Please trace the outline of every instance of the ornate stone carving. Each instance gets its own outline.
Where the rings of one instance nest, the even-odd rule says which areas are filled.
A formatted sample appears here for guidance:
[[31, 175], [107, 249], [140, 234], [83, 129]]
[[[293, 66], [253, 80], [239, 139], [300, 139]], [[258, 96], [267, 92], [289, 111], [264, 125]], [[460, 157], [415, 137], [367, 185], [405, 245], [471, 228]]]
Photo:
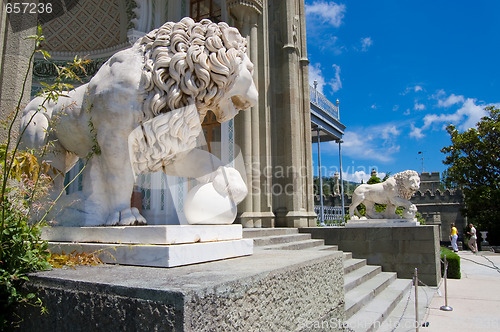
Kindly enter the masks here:
[[[200, 124], [208, 110], [213, 111], [219, 122], [230, 120], [241, 110], [253, 106], [257, 101], [258, 95], [252, 76], [253, 66], [246, 54], [246, 41], [235, 28], [231, 28], [225, 23], [216, 24], [206, 19], [197, 24], [188, 17], [177, 23], [169, 22], [137, 41], [132, 48], [116, 53], [100, 69], [90, 82], [70, 92], [55, 103], [46, 104], [44, 109], [39, 108], [42, 97], [35, 98], [25, 109], [20, 129], [26, 128], [23, 146], [40, 147], [49, 140], [53, 142], [53, 149], [45, 158], [59, 174], [68, 172], [78, 159], [88, 157], [93, 150], [101, 152], [92, 156], [83, 172], [83, 190], [66, 196], [57, 202], [53, 216], [59, 224], [67, 226], [122, 225], [142, 224], [146, 222], [137, 209], [131, 208], [130, 201], [136, 174], [162, 170], [169, 175], [195, 178], [199, 182], [214, 187], [209, 193], [216, 193], [231, 205], [219, 205], [221, 209], [231, 209], [245, 197], [247, 190], [244, 182], [236, 170], [224, 166], [221, 161], [206, 151], [196, 148], [195, 139], [201, 131]], [[192, 209], [203, 208], [202, 204], [211, 204], [211, 195], [196, 195]], [[62, 190], [61, 176], [54, 179], [56, 195]], [[216, 216], [205, 223], [218, 223]], [[235, 221], [225, 218], [223, 224]], [[193, 218], [192, 223], [200, 223], [199, 219]]]
[[126, 33], [127, 25], [127, 19], [126, 4], [116, 0], [88, 0], [84, 1], [80, 1], [66, 13], [46, 23], [42, 27], [47, 38], [44, 44], [44, 49], [48, 50], [53, 56], [61, 52], [71, 52], [74, 57], [75, 52], [85, 52], [99, 50], [108, 50], [126, 47], [127, 37]]
[[[352, 202], [349, 208], [349, 212], [351, 219], [358, 219], [360, 216], [356, 209], [362, 202], [366, 207], [366, 218], [373, 219], [397, 219], [402, 218], [394, 212], [398, 206], [404, 206], [403, 219], [413, 219], [417, 211], [416, 206], [410, 202], [410, 197], [420, 188], [420, 178], [417, 172], [410, 170], [398, 173], [381, 183], [375, 184], [363, 184], [357, 187], [354, 192], [352, 198]], [[386, 209], [380, 213], [375, 212], [375, 203], [387, 205]]]
[[260, 15], [262, 12], [262, 1], [260, 0], [227, 0], [227, 8], [232, 8], [240, 6], [242, 6], [253, 9]]

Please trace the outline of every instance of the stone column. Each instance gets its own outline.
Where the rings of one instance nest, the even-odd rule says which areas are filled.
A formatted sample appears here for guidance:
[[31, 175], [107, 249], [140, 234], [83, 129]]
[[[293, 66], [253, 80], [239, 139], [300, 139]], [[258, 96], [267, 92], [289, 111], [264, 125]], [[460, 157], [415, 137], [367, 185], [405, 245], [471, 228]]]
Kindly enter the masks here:
[[[30, 57], [34, 49], [34, 41], [25, 38], [36, 33], [36, 16], [27, 14], [7, 15], [5, 8], [6, 1], [2, 1], [0, 8], [0, 81], [0, 118], [5, 119], [16, 110], [17, 105], [22, 92], [27, 70], [30, 65]], [[25, 105], [30, 101], [32, 74], [30, 69], [27, 77], [20, 109], [22, 110]], [[0, 140], [4, 141], [7, 137], [7, 131], [1, 131], [1, 135]], [[19, 127], [18, 120], [14, 126], [16, 136]]]
[[246, 172], [246, 178], [249, 189], [249, 195], [239, 206], [239, 219], [244, 227], [274, 227], [274, 215], [271, 210], [271, 205], [268, 201], [266, 194], [267, 183], [263, 178], [263, 169], [267, 164], [267, 152], [266, 148], [269, 142], [268, 133], [262, 126], [268, 125], [263, 120], [267, 118], [266, 114], [265, 83], [263, 78], [266, 72], [265, 66], [267, 53], [264, 49], [266, 44], [263, 40], [262, 20], [263, 8], [261, 1], [253, 1], [227, 0], [226, 2], [231, 16], [234, 20], [235, 25], [247, 40], [247, 53], [254, 66], [254, 77], [259, 93], [259, 103], [250, 109], [242, 112], [235, 118], [235, 127], [236, 141], [242, 151]]
[[276, 225], [283, 227], [304, 227], [316, 225], [316, 215], [314, 211], [312, 174], [312, 157], [309, 88], [308, 81], [308, 64], [306, 47], [304, 2], [299, 0], [285, 0], [270, 3], [270, 34], [273, 38], [270, 48], [274, 50], [270, 59], [272, 76], [275, 81], [270, 86], [272, 96], [273, 120], [272, 126], [273, 154], [275, 169], [281, 168], [282, 172], [275, 172], [273, 178], [273, 188], [281, 188], [280, 192], [273, 191], [273, 206], [276, 216]]

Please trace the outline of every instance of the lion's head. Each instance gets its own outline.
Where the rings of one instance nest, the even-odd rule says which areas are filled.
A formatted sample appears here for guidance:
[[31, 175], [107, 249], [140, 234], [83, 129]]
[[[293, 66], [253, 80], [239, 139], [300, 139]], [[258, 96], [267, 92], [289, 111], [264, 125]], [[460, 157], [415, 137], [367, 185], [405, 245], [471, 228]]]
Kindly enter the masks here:
[[142, 109], [145, 121], [159, 114], [190, 105], [195, 104], [202, 120], [208, 110], [213, 111], [220, 123], [232, 119], [239, 111], [250, 107], [256, 104], [258, 95], [252, 76], [253, 72], [253, 66], [246, 54], [246, 40], [240, 34], [236, 28], [232, 28], [223, 22], [217, 24], [205, 19], [197, 23], [190, 18], [185, 18], [177, 23], [169, 22], [138, 40], [140, 48], [144, 53], [144, 67], [141, 80], [145, 100]]
[[398, 193], [400, 197], [410, 201], [411, 196], [420, 188], [420, 178], [417, 172], [412, 170], [408, 170], [401, 172], [394, 175], [396, 181]]

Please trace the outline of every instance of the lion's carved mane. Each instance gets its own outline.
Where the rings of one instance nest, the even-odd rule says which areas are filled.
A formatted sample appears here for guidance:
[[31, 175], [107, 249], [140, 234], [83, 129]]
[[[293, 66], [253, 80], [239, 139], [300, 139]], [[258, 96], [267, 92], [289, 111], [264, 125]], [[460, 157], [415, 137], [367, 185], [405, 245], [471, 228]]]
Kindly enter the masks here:
[[411, 170], [405, 170], [407, 171], [400, 172], [394, 175], [398, 192], [399, 197], [400, 197], [406, 200], [410, 200], [412, 195], [417, 191], [407, 187], [409, 179], [413, 176], [418, 176], [418, 172]]
[[144, 93], [143, 113], [145, 122], [157, 115], [192, 104], [196, 106], [202, 118], [208, 110], [213, 110], [217, 108], [220, 100], [233, 83], [238, 67], [246, 52], [246, 39], [242, 38], [238, 31], [223, 22], [217, 24], [205, 19], [197, 23], [187, 17], [178, 22], [168, 22], [159, 28], [152, 31], [137, 41], [144, 55], [144, 67], [140, 83]]

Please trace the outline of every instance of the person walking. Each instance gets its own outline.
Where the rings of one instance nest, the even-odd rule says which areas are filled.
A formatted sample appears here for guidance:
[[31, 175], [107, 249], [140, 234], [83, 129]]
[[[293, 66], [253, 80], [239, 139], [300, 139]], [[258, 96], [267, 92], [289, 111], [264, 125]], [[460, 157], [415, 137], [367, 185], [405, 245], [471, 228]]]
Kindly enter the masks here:
[[477, 245], [477, 237], [476, 233], [477, 233], [476, 229], [472, 223], [470, 223], [469, 226], [470, 230], [467, 232], [470, 236], [470, 238], [468, 242], [468, 245], [471, 250], [473, 253], [477, 253], [478, 252]]
[[458, 231], [454, 223], [451, 223], [450, 227], [451, 227], [450, 237], [452, 248], [454, 252], [458, 252], [458, 247], [457, 243], [458, 237]]

